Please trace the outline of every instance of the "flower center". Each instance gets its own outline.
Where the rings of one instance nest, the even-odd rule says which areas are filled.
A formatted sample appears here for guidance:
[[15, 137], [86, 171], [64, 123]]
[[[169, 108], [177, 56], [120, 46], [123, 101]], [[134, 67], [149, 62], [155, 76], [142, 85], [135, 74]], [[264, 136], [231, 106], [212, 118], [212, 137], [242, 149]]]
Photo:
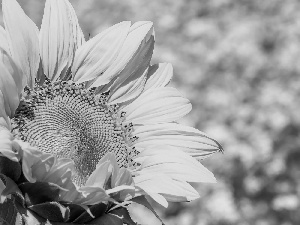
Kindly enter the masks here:
[[128, 167], [131, 162], [131, 154], [136, 150], [129, 146], [133, 137], [130, 137], [131, 129], [131, 125], [123, 126], [124, 113], [117, 114], [117, 105], [109, 106], [105, 94], [95, 96], [93, 92], [86, 90], [83, 86], [68, 82], [56, 82], [52, 84], [50, 81], [46, 81], [42, 86], [36, 84], [33, 90], [26, 88], [19, 106], [12, 121], [13, 127], [13, 132], [21, 139], [28, 142], [43, 152], [50, 153], [62, 158], [69, 158], [73, 160], [75, 164], [75, 170], [74, 182], [80, 186], [84, 185], [88, 177], [94, 170], [98, 162], [106, 153], [111, 152], [115, 154], [119, 166], [124, 167]]

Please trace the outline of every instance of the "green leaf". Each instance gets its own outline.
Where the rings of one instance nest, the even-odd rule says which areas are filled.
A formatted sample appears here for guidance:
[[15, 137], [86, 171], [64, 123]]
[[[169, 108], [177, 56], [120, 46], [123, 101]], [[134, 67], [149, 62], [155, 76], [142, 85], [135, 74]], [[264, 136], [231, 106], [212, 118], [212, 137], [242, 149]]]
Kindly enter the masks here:
[[19, 178], [21, 174], [21, 166], [19, 162], [16, 162], [9, 159], [3, 156], [0, 156], [0, 173], [4, 174], [5, 176], [9, 177], [16, 182]]
[[72, 222], [82, 214], [86, 211], [85, 207], [82, 206], [77, 204], [69, 203], [65, 203], [59, 202], [64, 206], [69, 208], [70, 212], [69, 218], [67, 222]]
[[39, 204], [45, 202], [50, 202], [57, 201], [59, 200], [59, 196], [61, 189], [58, 185], [52, 183], [42, 182], [37, 182], [33, 183], [27, 182], [19, 185], [20, 190], [21, 190], [25, 197], [27, 206]]
[[1, 199], [0, 204], [6, 197], [10, 195], [14, 195], [16, 197], [17, 201], [21, 203], [23, 205], [25, 204], [25, 200], [22, 194], [22, 193], [15, 182], [13, 180], [6, 176], [2, 174], [0, 174], [0, 178], [3, 183], [5, 187], [5, 188], [2, 192], [2, 194], [0, 191]]
[[137, 223], [133, 221], [127, 209], [123, 207], [122, 207], [115, 209], [109, 212], [109, 214], [115, 215], [119, 217], [120, 218], [122, 218], [123, 223], [127, 224], [128, 225], [137, 225]]
[[7, 198], [5, 202], [1, 204], [0, 205], [0, 224], [7, 225], [18, 224], [22, 224], [23, 219], [22, 218], [21, 214], [18, 211], [14, 203], [14, 199], [9, 199]]
[[29, 206], [28, 208], [36, 213], [40, 216], [50, 221], [57, 222], [64, 222], [68, 221], [70, 213], [70, 212], [69, 208], [65, 207], [57, 202], [45, 202], [47, 203], [43, 203], [35, 205]]
[[101, 225], [123, 225], [123, 221], [121, 217], [120, 219], [117, 215], [107, 214], [105, 214], [99, 218], [96, 219], [88, 223], [88, 224]]
[[107, 208], [107, 204], [102, 203], [98, 203], [100, 204], [93, 205], [89, 207], [89, 210], [87, 210], [77, 217], [73, 222], [76, 223], [86, 223], [91, 221], [95, 218], [97, 218], [101, 216], [106, 212]]
[[25, 208], [19, 203], [16, 201], [15, 200], [15, 205], [18, 211], [22, 217], [22, 218], [24, 222], [23, 224], [27, 225], [38, 224], [45, 225], [46, 221], [47, 220], [39, 216], [34, 212]]
[[23, 208], [24, 207], [25, 207], [26, 204], [25, 199], [21, 192], [22, 191], [16, 192], [11, 195], [14, 197], [15, 201], [21, 204]]
[[6, 186], [2, 180], [0, 178], [0, 203], [3, 203], [4, 202], [6, 197], [2, 195], [3, 192], [6, 188]]
[[144, 196], [139, 196], [137, 197], [136, 197], [132, 199], [131, 200], [131, 201], [136, 203], [142, 205], [151, 211], [157, 218], [158, 220], [159, 218], [160, 222], [162, 222], [162, 225], [165, 225], [161, 219], [155, 211], [151, 205], [148, 201], [146, 197]]

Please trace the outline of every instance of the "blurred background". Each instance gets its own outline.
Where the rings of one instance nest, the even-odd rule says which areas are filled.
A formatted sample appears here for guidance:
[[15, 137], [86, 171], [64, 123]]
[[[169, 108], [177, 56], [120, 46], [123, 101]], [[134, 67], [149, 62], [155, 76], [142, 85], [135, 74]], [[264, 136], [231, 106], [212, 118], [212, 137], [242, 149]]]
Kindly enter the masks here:
[[[192, 203], [170, 204], [168, 210], [156, 205], [156, 209], [167, 225], [300, 225], [300, 70], [300, 0], [270, 0], [266, 1], [256, 0], [147, 0], [70, 0], [76, 10], [80, 24], [86, 37], [95, 35], [107, 27], [124, 20], [138, 21], [149, 20], [154, 22], [156, 34], [156, 45], [152, 62], [171, 62], [174, 68], [174, 77], [171, 85], [176, 87], [193, 103], [193, 110], [182, 122], [204, 131], [219, 141], [225, 149], [225, 154], [216, 154], [202, 162], [206, 167], [213, 171], [218, 180], [218, 184], [206, 184], [195, 186], [202, 197]], [[45, 0], [19, 0], [26, 13], [40, 26]], [[143, 224], [154, 225], [159, 224], [155, 217], [141, 207], [133, 207], [134, 218]]]

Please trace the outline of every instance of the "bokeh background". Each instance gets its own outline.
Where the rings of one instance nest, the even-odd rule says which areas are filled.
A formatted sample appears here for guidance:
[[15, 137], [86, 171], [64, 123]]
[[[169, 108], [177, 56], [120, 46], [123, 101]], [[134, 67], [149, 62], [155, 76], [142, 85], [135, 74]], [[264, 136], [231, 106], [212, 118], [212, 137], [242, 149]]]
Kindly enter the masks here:
[[[200, 199], [190, 203], [172, 204], [166, 209], [156, 205], [158, 213], [167, 225], [300, 225], [300, 69], [300, 0], [238, 0], [121, 0], [70, 0], [76, 10], [80, 24], [86, 37], [95, 35], [107, 27], [124, 20], [138, 21], [149, 20], [154, 22], [156, 34], [156, 45], [152, 63], [169, 62], [173, 64], [174, 74], [172, 85], [178, 88], [193, 103], [193, 110], [182, 122], [206, 132], [220, 142], [225, 150], [225, 154], [217, 154], [202, 162], [206, 167], [213, 171], [218, 180], [217, 184], [206, 184], [195, 186], [201, 195]], [[44, 0], [19, 0], [24, 10], [39, 26], [43, 15]], [[160, 224], [152, 214], [142, 208], [133, 207], [134, 218], [144, 224], [153, 225]]]

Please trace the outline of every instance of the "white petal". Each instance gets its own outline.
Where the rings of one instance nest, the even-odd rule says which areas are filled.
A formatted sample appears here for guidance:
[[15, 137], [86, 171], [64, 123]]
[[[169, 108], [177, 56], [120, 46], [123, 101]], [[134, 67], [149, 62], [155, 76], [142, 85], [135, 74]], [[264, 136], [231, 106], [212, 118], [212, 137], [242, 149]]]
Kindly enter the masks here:
[[[14, 161], [18, 161], [18, 160], [17, 156], [13, 150], [13, 136], [7, 128], [0, 126], [0, 153], [6, 157]], [[1, 95], [1, 91], [0, 93]]]
[[101, 76], [98, 77], [90, 87], [98, 87], [106, 84], [114, 78], [124, 69], [127, 64], [138, 51], [141, 44], [147, 42], [153, 33], [153, 23], [146, 21], [142, 21], [136, 23], [131, 26], [129, 32], [119, 53], [116, 59]]
[[8, 129], [12, 128], [11, 127], [10, 121], [9, 118], [6, 113], [4, 103], [3, 95], [1, 91], [0, 92], [0, 128], [4, 127]]
[[168, 203], [166, 199], [161, 195], [156, 193], [147, 193], [152, 199], [161, 205], [166, 208], [168, 207]]
[[185, 115], [191, 111], [191, 105], [188, 99], [184, 98], [175, 88], [158, 88], [154, 90], [149, 90], [141, 94], [138, 99], [137, 99], [123, 109], [122, 110], [126, 112], [126, 120], [134, 123], [135, 124], [146, 124], [177, 121], [177, 120]]
[[111, 76], [104, 76], [108, 74], [103, 74], [111, 65], [116, 58], [119, 53], [121, 48], [123, 45], [130, 28], [131, 22], [126, 21], [117, 24], [105, 30], [87, 42], [80, 48], [78, 50], [75, 55], [74, 63], [72, 67], [72, 72], [74, 75], [74, 81], [78, 82], [82, 82], [91, 80], [97, 77], [101, 78], [103, 81], [103, 83], [107, 83], [111, 80]]
[[14, 60], [20, 67], [27, 78], [27, 84], [32, 87], [38, 69], [40, 58], [39, 53], [38, 34], [38, 30], [35, 24], [31, 20], [24, 12], [16, 0], [3, 0], [2, 5], [3, 13], [5, 28], [7, 32], [9, 39], [9, 44], [10, 52]]
[[162, 87], [164, 87], [169, 83], [172, 78], [173, 74], [173, 68], [171, 64], [169, 63], [161, 63], [153, 65], [149, 68], [148, 76], [147, 74], [147, 80], [144, 91], [151, 89]]
[[139, 137], [137, 141], [134, 145], [137, 150], [141, 151], [149, 146], [157, 145], [168, 146], [172, 146], [184, 151], [190, 155], [199, 159], [205, 158], [218, 151], [222, 151], [222, 147], [218, 142], [213, 139], [209, 137], [204, 133], [194, 128], [174, 123], [166, 123], [164, 124], [160, 124], [140, 126], [134, 126], [133, 135]]
[[154, 45], [154, 37], [152, 36], [145, 44], [140, 46], [140, 48], [133, 58], [129, 62], [124, 69], [120, 74], [110, 89], [110, 95], [108, 101], [111, 104], [115, 104], [124, 102], [129, 101], [139, 96], [143, 91], [146, 80], [146, 76], [148, 72], [148, 67], [153, 53]]
[[7, 33], [1, 25], [0, 27], [0, 48], [4, 49], [6, 52], [10, 54], [9, 45], [8, 39], [7, 37]]
[[66, 71], [71, 65], [73, 61], [74, 55], [77, 48], [81, 46], [84, 41], [84, 37], [80, 27], [74, 10], [70, 3], [66, 0], [47, 0], [46, 2], [40, 35], [40, 43], [41, 55], [44, 71], [47, 77], [53, 80], [64, 77]]
[[17, 88], [17, 91], [19, 95], [21, 94], [26, 84], [26, 78], [23, 74], [20, 68], [15, 63], [9, 54], [4, 50], [0, 48], [0, 59], [3, 63], [8, 72], [13, 79], [15, 84]]
[[6, 114], [7, 115], [11, 118], [12, 118], [19, 104], [20, 97], [19, 96], [17, 87], [15, 81], [9, 72], [4, 65], [2, 61], [0, 61], [0, 72], [1, 70], [0, 79], [0, 89], [3, 100]]
[[[10, 130], [11, 130], [11, 126], [9, 118], [7, 116], [5, 117], [0, 117], [0, 127], [4, 127]], [[4, 110], [1, 110], [0, 108], [0, 115], [2, 114]]]
[[10, 130], [11, 126], [11, 124], [8, 116], [5, 109], [4, 97], [2, 92], [0, 89], [0, 129], [4, 127], [5, 128]]
[[142, 93], [146, 80], [147, 69], [144, 72], [138, 76], [133, 76], [127, 80], [119, 87], [112, 91], [109, 97], [108, 102], [110, 105], [115, 104], [126, 102], [138, 97], [138, 95]]
[[116, 187], [115, 187], [111, 189], [109, 189], [105, 192], [108, 194], [110, 194], [122, 191], [123, 190], [132, 190], [136, 189], [132, 186], [125, 185], [121, 185]]
[[173, 202], [192, 201], [199, 198], [200, 196], [198, 192], [188, 183], [183, 181], [173, 180], [173, 185], [177, 187], [179, 191], [180, 189], [182, 193], [183, 194], [170, 193], [166, 193], [162, 195], [168, 200], [168, 201]]
[[187, 154], [181, 151], [174, 148], [166, 148], [159, 146], [154, 146], [149, 148], [148, 148], [140, 153], [134, 161], [141, 163], [141, 169], [140, 173], [161, 173], [165, 174], [169, 176], [173, 179], [191, 182], [202, 182], [215, 183], [216, 181], [213, 174], [207, 169], [198, 161]]
[[142, 174], [138, 176], [134, 177], [135, 186], [140, 188], [146, 192], [148, 194], [155, 193], [160, 194], [164, 197], [169, 201], [190, 201], [198, 198], [200, 196], [197, 192], [192, 186], [185, 182], [173, 180], [167, 176], [159, 173], [155, 174]]

